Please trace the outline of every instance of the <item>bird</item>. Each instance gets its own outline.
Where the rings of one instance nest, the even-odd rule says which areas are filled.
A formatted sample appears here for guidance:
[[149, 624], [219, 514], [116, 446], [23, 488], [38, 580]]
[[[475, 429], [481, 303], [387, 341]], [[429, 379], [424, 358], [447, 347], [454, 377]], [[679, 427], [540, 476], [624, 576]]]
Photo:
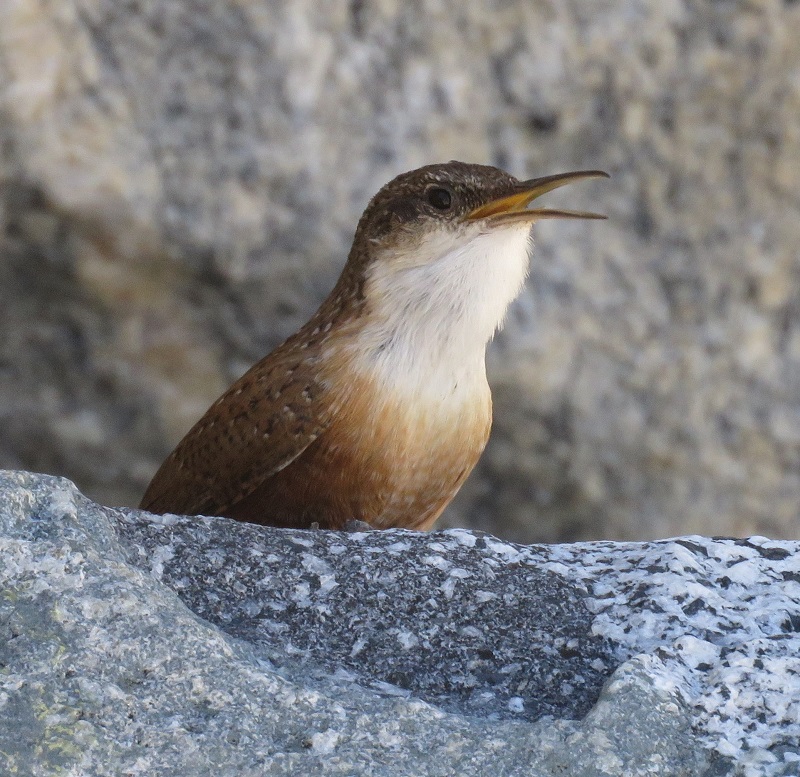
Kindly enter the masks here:
[[528, 273], [532, 225], [542, 219], [600, 219], [606, 216], [588, 212], [528, 207], [538, 196], [575, 181], [610, 176], [601, 170], [581, 170], [521, 181], [497, 167], [454, 161], [426, 166], [401, 174], [377, 191], [359, 220], [349, 255], [336, 285], [307, 323], [238, 379], [218, 398], [163, 462], [146, 490], [139, 508], [157, 514], [221, 516], [262, 525], [290, 528], [344, 529], [353, 522], [376, 529], [430, 529], [478, 461], [490, 435], [492, 403], [485, 367], [486, 346], [503, 323], [508, 307], [522, 289]]

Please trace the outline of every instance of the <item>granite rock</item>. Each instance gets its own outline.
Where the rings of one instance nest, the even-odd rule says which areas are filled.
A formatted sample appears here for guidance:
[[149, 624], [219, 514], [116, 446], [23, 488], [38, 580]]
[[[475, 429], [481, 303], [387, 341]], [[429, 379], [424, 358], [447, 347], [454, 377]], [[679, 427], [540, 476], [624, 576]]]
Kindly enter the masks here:
[[0, 769], [4, 775], [387, 775], [658, 775], [697, 777], [797, 775], [800, 768], [800, 561], [798, 543], [764, 540], [713, 540], [697, 536], [661, 542], [522, 546], [470, 531], [346, 533], [266, 529], [219, 519], [160, 516], [93, 504], [66, 480], [20, 472], [0, 473]]
[[541, 224], [528, 287], [489, 354], [496, 423], [484, 460], [444, 519], [517, 539], [646, 538], [682, 533], [800, 535], [800, 252], [800, 137], [796, 121], [800, 106], [800, 4], [775, 0], [706, 3], [701, 0], [621, 0], [580, 4], [561, 0], [458, 3], [332, 0], [321, 14], [312, 0], [272, 3], [81, 0], [16, 0], [0, 7], [0, 465], [66, 474], [103, 503], [135, 505], [160, 460], [225, 386], [306, 319], [330, 288], [344, 260], [357, 217], [373, 191], [401, 170], [452, 158], [497, 164], [522, 177], [581, 167], [607, 168], [614, 178], [553, 194], [551, 202], [605, 211], [606, 224]]

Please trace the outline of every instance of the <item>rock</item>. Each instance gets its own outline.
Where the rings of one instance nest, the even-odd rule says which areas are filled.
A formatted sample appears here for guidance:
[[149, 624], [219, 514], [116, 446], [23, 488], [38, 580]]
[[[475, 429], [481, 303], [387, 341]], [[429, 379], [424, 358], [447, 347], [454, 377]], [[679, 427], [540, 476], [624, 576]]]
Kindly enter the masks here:
[[396, 173], [426, 163], [454, 158], [495, 163], [523, 177], [582, 167], [607, 168], [614, 179], [553, 195], [552, 202], [608, 212], [607, 224], [541, 224], [529, 285], [489, 355], [497, 422], [484, 460], [441, 525], [465, 524], [517, 539], [640, 538], [696, 532], [797, 537], [800, 484], [800, 252], [800, 136], [797, 132], [800, 4], [788, 2], [720, 3], [625, 0], [588, 6], [557, 0], [510, 2], [489, 10], [481, 0], [424, 8], [391, 0], [330, 3], [323, 15], [311, 0], [287, 4], [150, 0], [122, 4], [108, 0], [18, 1], [0, 4], [0, 401], [0, 465], [66, 474], [103, 503], [136, 504], [160, 460], [226, 385], [304, 321], [327, 292], [343, 263], [358, 215], [373, 192]]
[[764, 540], [711, 540], [697, 536], [662, 542], [521, 546], [460, 529], [426, 534], [399, 531], [351, 533], [267, 529], [220, 519], [161, 517], [93, 504], [64, 479], [7, 471], [0, 478], [0, 773], [15, 774], [282, 775], [608, 775], [795, 775], [800, 764], [800, 561], [798, 543]]

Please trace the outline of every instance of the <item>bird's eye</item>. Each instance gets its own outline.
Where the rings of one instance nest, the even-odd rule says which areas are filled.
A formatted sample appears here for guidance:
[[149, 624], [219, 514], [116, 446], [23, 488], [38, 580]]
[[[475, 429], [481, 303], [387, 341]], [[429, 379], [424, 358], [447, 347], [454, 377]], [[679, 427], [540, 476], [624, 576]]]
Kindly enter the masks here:
[[440, 210], [447, 210], [450, 208], [452, 201], [451, 193], [446, 189], [439, 187], [432, 187], [426, 193], [426, 198], [429, 204]]

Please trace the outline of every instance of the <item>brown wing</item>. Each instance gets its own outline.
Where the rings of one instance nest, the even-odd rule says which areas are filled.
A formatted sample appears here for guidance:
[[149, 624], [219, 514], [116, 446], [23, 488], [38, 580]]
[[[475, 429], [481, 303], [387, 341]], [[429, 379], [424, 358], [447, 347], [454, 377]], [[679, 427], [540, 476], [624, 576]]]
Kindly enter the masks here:
[[325, 411], [324, 388], [312, 379], [307, 367], [309, 354], [289, 341], [257, 364], [227, 390], [188, 433], [161, 466], [146, 491], [140, 507], [154, 513], [222, 515], [302, 454], [305, 449], [324, 432], [330, 422]]

